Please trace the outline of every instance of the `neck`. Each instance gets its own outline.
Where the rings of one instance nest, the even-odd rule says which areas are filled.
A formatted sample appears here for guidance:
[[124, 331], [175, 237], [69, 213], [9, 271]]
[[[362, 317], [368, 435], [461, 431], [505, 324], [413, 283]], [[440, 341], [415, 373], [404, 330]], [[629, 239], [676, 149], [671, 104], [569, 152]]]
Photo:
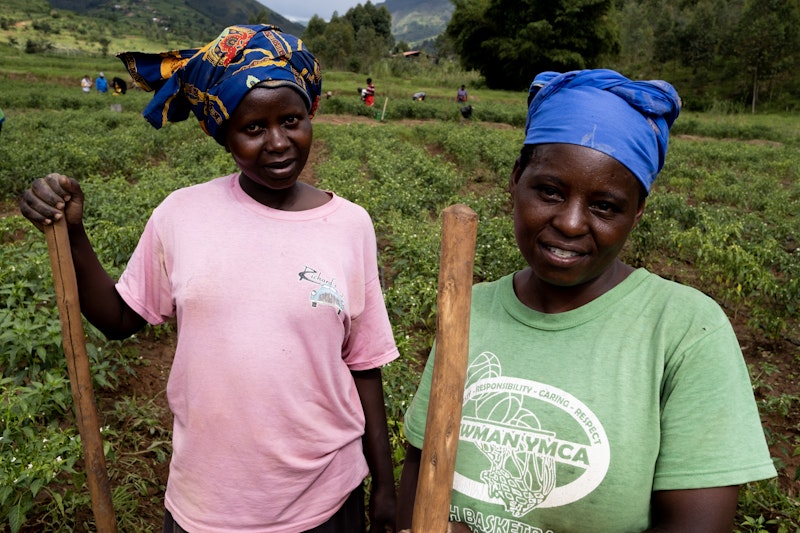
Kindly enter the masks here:
[[301, 211], [316, 208], [326, 203], [331, 198], [329, 194], [303, 182], [298, 181], [285, 189], [274, 189], [263, 186], [240, 174], [238, 180], [243, 191], [257, 202], [271, 208], [284, 211]]
[[576, 309], [596, 299], [612, 289], [627, 278], [634, 269], [620, 260], [616, 260], [602, 275], [594, 279], [578, 285], [565, 287], [550, 284], [536, 277], [530, 267], [516, 273], [513, 280], [514, 291], [520, 301], [529, 308], [545, 313], [561, 313]]

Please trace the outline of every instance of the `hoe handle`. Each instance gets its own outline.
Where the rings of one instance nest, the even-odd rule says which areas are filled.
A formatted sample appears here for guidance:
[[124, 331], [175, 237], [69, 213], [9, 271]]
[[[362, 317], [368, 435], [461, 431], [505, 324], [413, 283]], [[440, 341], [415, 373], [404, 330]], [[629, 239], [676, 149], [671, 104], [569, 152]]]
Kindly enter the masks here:
[[82, 443], [93, 510], [98, 533], [117, 533], [116, 524], [104, 454], [87, 353], [79, 301], [77, 284], [65, 218], [44, 227], [53, 275], [62, 333], [62, 339], [67, 365], [78, 428]]
[[437, 312], [436, 346], [429, 405], [412, 524], [412, 533], [444, 533], [447, 529], [450, 501], [458, 442], [469, 347], [469, 326], [473, 269], [478, 220], [477, 214], [466, 205], [458, 204], [446, 208], [442, 213], [442, 237]]

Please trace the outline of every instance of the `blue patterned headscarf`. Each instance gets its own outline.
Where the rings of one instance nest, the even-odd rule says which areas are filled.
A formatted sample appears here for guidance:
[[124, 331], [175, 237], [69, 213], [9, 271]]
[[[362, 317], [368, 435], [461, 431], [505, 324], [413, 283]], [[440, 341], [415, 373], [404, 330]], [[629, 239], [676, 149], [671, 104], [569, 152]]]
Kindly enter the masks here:
[[147, 91], [155, 91], [155, 95], [143, 112], [144, 117], [157, 129], [169, 122], [179, 122], [187, 119], [190, 112], [194, 113], [206, 133], [221, 142], [217, 136], [221, 126], [231, 115], [249, 90], [256, 85], [263, 82], [270, 86], [288, 86], [298, 91], [304, 99], [311, 118], [317, 109], [321, 92], [321, 75], [319, 63], [300, 40], [271, 25], [243, 25], [228, 27], [212, 42], [199, 49], [181, 50], [154, 54], [127, 52], [118, 55], [125, 65], [137, 86]]
[[675, 89], [666, 81], [632, 81], [613, 70], [576, 70], [562, 74], [555, 72], [544, 72], [536, 76], [530, 88], [531, 95], [525, 132], [525, 145], [550, 143], [565, 143], [589, 147], [611, 156], [627, 167], [644, 186], [648, 194], [657, 175], [663, 167], [668, 146], [669, 130], [679, 113], [681, 105], [680, 99]]

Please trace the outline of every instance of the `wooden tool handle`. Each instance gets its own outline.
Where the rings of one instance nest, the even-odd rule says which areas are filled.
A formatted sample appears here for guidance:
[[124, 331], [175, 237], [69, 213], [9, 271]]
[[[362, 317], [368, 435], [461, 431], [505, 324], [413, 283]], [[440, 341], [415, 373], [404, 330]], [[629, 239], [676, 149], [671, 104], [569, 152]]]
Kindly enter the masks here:
[[63, 218], [44, 228], [53, 275], [61, 325], [63, 346], [66, 358], [78, 428], [82, 443], [93, 512], [98, 533], [115, 533], [117, 530], [104, 454], [99, 421], [95, 401], [80, 309], [77, 284], [67, 230], [66, 222]]
[[477, 214], [466, 205], [458, 204], [446, 208], [442, 213], [442, 238], [437, 310], [436, 346], [429, 405], [412, 524], [412, 533], [444, 533], [447, 528], [451, 491], [453, 482], [468, 358], [469, 325], [474, 257], [478, 220]]

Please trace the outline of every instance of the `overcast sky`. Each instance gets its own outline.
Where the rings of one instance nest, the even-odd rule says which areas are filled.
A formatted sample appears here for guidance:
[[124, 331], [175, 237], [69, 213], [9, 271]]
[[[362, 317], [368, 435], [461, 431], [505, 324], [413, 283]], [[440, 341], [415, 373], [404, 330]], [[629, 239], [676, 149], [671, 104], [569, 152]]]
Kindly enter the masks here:
[[[339, 15], [344, 15], [348, 9], [359, 4], [365, 4], [366, 0], [359, 1], [357, 0], [257, 0], [261, 3], [288, 19], [297, 22], [301, 22], [305, 24], [315, 13], [327, 21], [330, 19], [334, 11], [337, 11]], [[373, 1], [371, 2], [375, 4], [384, 0]]]

